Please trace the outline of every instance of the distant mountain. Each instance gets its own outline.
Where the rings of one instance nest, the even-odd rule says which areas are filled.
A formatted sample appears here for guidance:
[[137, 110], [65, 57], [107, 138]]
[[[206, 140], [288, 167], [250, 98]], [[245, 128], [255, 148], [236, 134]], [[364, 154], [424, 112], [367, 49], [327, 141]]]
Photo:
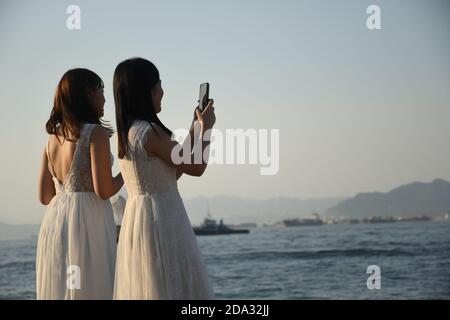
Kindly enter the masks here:
[[411, 217], [421, 215], [435, 216], [442, 215], [450, 211], [450, 183], [441, 179], [437, 179], [429, 183], [416, 182], [396, 188], [387, 193], [382, 193], [378, 192], [372, 193], [362, 193], [358, 194], [353, 198], [345, 200], [326, 211], [326, 214], [337, 217], [354, 218], [362, 218], [372, 216], [378, 216]]
[[30, 238], [30, 237], [37, 236], [39, 231], [39, 225], [29, 225], [25, 224], [21, 225], [13, 225], [2, 223], [0, 223], [0, 240], [14, 240]]
[[259, 224], [276, 222], [288, 218], [296, 218], [309, 217], [315, 211], [322, 215], [328, 207], [332, 207], [340, 202], [345, 198], [305, 199], [281, 197], [262, 200], [254, 199], [248, 199], [232, 196], [217, 196], [213, 197], [198, 197], [184, 201], [190, 220], [193, 225], [197, 225], [201, 223], [206, 215], [208, 204], [209, 206], [211, 215], [216, 219], [224, 218], [224, 224], [230, 224], [250, 222], [254, 222]]

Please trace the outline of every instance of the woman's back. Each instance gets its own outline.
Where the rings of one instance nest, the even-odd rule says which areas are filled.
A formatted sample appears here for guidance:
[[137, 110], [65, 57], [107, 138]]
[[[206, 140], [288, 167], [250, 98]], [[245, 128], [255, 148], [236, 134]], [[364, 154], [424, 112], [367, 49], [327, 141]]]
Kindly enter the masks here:
[[47, 154], [49, 165], [49, 169], [55, 183], [56, 192], [63, 190], [67, 192], [94, 192], [92, 177], [90, 150], [90, 136], [95, 124], [84, 123], [81, 128], [79, 139], [74, 143], [67, 141], [61, 146], [53, 135], [49, 140], [47, 146]]
[[54, 172], [53, 172], [56, 179], [61, 182], [65, 180], [64, 178], [67, 174], [70, 169], [73, 159], [78, 141], [73, 142], [65, 139], [61, 135], [57, 135], [59, 136], [51, 135], [48, 141], [47, 149], [47, 153], [49, 161], [52, 165]]
[[157, 156], [148, 156], [145, 147], [148, 130], [154, 130], [147, 121], [139, 120], [135, 120], [130, 128], [128, 135], [130, 147], [126, 156], [119, 161], [123, 178], [129, 195], [162, 192], [173, 190], [177, 190], [176, 169]]

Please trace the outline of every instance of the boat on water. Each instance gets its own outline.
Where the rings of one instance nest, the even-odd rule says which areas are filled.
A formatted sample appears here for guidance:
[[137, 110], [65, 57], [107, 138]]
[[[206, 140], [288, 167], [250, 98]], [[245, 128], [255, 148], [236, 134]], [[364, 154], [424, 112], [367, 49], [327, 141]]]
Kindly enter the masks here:
[[206, 235], [214, 235], [237, 234], [246, 234], [250, 232], [249, 229], [237, 229], [231, 228], [223, 224], [223, 219], [220, 219], [220, 223], [217, 224], [216, 220], [212, 218], [209, 212], [208, 212], [207, 216], [202, 224], [198, 227], [193, 227], [194, 233], [199, 236]]
[[311, 218], [297, 219], [299, 218], [293, 219], [287, 219], [283, 220], [283, 224], [287, 227], [307, 226], [313, 226], [322, 225], [323, 223], [322, 219], [320, 217], [317, 213], [314, 213], [315, 218]]

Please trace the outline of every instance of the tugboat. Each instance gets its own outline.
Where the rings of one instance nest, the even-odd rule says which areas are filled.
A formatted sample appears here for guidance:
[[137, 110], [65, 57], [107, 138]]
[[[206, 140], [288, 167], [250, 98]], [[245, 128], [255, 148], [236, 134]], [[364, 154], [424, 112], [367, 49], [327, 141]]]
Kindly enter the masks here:
[[245, 234], [249, 233], [249, 229], [233, 229], [223, 224], [223, 219], [221, 219], [219, 224], [217, 224], [215, 219], [212, 218], [209, 212], [209, 207], [207, 215], [202, 224], [198, 227], [193, 227], [195, 235], [214, 235], [237, 234]]

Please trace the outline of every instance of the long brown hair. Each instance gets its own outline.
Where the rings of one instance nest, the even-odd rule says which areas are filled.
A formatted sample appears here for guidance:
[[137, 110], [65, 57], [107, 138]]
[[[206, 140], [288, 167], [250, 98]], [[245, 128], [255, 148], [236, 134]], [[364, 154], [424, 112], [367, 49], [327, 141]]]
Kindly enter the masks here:
[[62, 77], [58, 84], [54, 98], [53, 107], [49, 119], [46, 124], [46, 131], [50, 134], [54, 134], [58, 138], [58, 134], [62, 135], [68, 141], [76, 141], [80, 136], [80, 131], [82, 123], [91, 123], [98, 124], [105, 128], [111, 138], [114, 131], [107, 122], [100, 119], [88, 96], [88, 90], [93, 90], [104, 87], [102, 79], [95, 73], [87, 69], [79, 68], [67, 70]]
[[113, 85], [116, 115], [116, 122], [118, 138], [118, 156], [121, 160], [125, 156], [129, 148], [128, 135], [129, 130], [132, 124], [133, 120], [138, 119], [146, 121], [152, 126], [152, 121], [156, 124], [165, 132], [171, 136], [172, 132], [162, 124], [155, 111], [151, 94], [151, 90], [160, 80], [159, 72], [155, 65], [151, 62], [142, 58], [131, 58], [120, 63], [116, 68], [114, 74]]

